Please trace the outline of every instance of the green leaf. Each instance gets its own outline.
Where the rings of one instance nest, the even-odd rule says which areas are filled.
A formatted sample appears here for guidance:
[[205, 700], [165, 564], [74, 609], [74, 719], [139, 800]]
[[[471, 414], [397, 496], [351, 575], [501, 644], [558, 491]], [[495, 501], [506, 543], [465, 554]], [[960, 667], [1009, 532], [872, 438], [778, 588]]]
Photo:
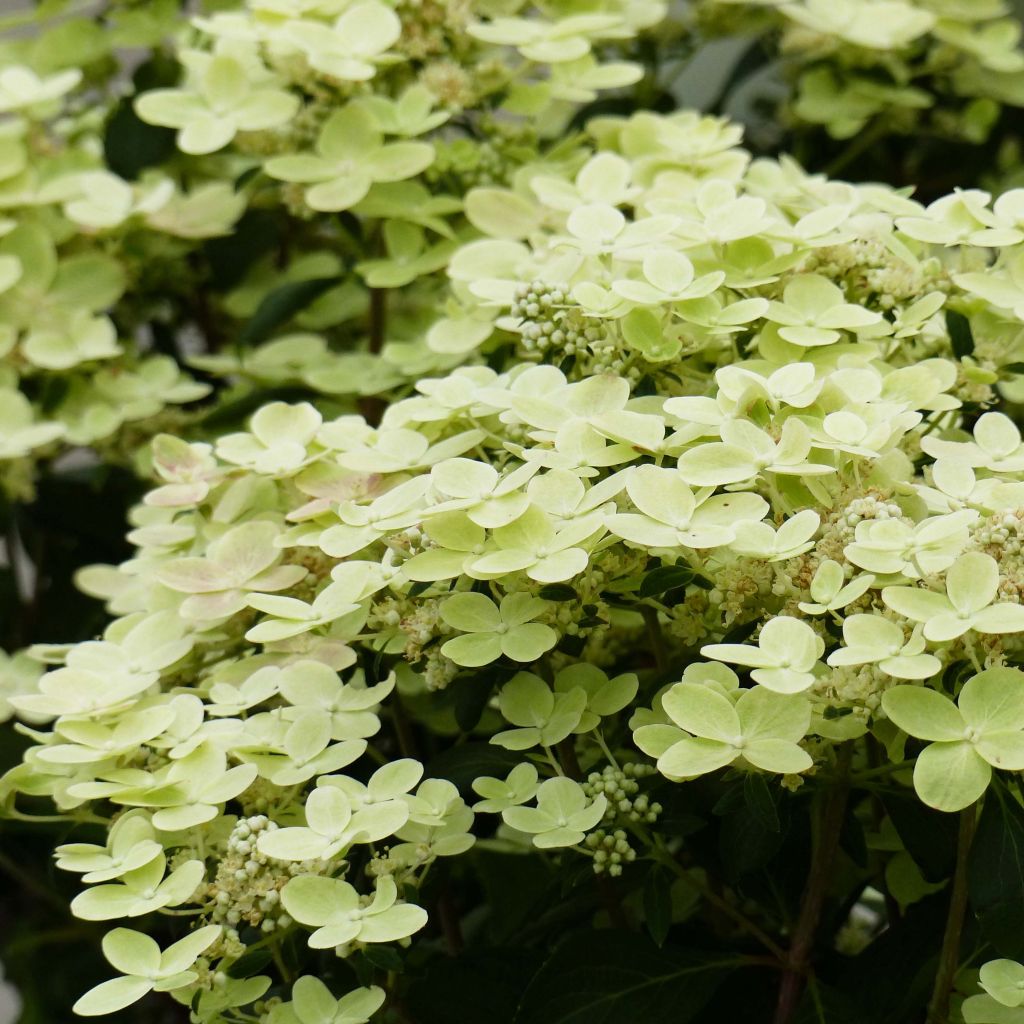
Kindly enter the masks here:
[[621, 1024], [625, 1021], [642, 1021], [646, 1024], [684, 1024], [695, 1019], [731, 971], [733, 960], [670, 947], [658, 949], [653, 943], [635, 934], [615, 931], [589, 932], [572, 933], [561, 943], [525, 989], [516, 1015], [514, 1024]]
[[426, 777], [447, 779], [456, 785], [462, 793], [468, 796], [474, 795], [471, 787], [473, 780], [481, 776], [504, 777], [518, 764], [523, 761], [523, 755], [485, 742], [471, 741], [445, 750], [427, 763]]
[[404, 962], [397, 950], [390, 946], [378, 945], [366, 945], [362, 950], [362, 954], [369, 963], [376, 967], [389, 972], [404, 973]]
[[689, 567], [676, 565], [656, 567], [645, 575], [637, 593], [641, 598], [652, 597], [680, 587], [686, 586], [694, 580], [694, 573]]
[[938, 883], [949, 877], [954, 869], [957, 831], [957, 818], [928, 807], [911, 795], [898, 792], [890, 792], [882, 795], [882, 802], [899, 838], [927, 881], [931, 883]]
[[664, 945], [671, 923], [672, 911], [671, 880], [665, 870], [659, 866], [655, 866], [647, 873], [643, 893], [643, 903], [645, 923], [651, 938], [660, 949]]
[[486, 673], [473, 673], [458, 677], [448, 688], [454, 704], [454, 711], [457, 724], [463, 732], [471, 732], [478, 725], [493, 691], [493, 685], [484, 677]]
[[572, 586], [562, 583], [547, 584], [539, 589], [538, 594], [541, 599], [552, 601], [569, 601], [578, 599], [578, 595], [576, 591]]
[[279, 329], [331, 288], [343, 281], [341, 276], [331, 276], [287, 283], [273, 290], [264, 297], [256, 311], [240, 333], [237, 342], [238, 347], [251, 347], [268, 339]]
[[628, 344], [637, 349], [648, 359], [654, 362], [664, 361], [674, 358], [681, 349], [681, 342], [678, 338], [666, 337], [661, 320], [652, 310], [645, 308], [636, 308], [626, 315], [621, 322], [622, 333]]
[[106, 125], [103, 138], [104, 154], [108, 168], [115, 173], [129, 181], [136, 180], [146, 168], [157, 166], [170, 158], [175, 152], [175, 130], [143, 122], [135, 112], [132, 99], [124, 98], [118, 104]]
[[780, 832], [781, 826], [775, 801], [764, 776], [756, 773], [750, 773], [744, 778], [743, 789], [744, 800], [748, 810], [764, 829], [771, 832]]
[[[517, 1004], [522, 993], [538, 965], [538, 953], [521, 945], [479, 949], [469, 948], [457, 957], [436, 957], [425, 964], [412, 983], [407, 999], [408, 1005], [415, 1006], [416, 1024], [513, 1024]], [[503, 863], [509, 860], [535, 862], [540, 858], [503, 858]], [[517, 890], [516, 895], [519, 905], [529, 905], [529, 900], [522, 900], [522, 890]], [[502, 869], [503, 883], [508, 879], [508, 872]]]
[[999, 955], [1017, 960], [1024, 958], [1024, 810], [1012, 792], [996, 779], [988, 791], [971, 849], [968, 871], [970, 901], [985, 937]]
[[248, 978], [260, 973], [266, 965], [272, 961], [273, 955], [270, 949], [265, 948], [254, 950], [245, 954], [232, 964], [226, 972], [230, 978]]
[[786, 825], [781, 819], [778, 831], [766, 828], [761, 819], [751, 814], [746, 805], [723, 816], [719, 836], [719, 848], [723, 873], [727, 881], [735, 882], [766, 866], [781, 849], [786, 837]]
[[975, 345], [972, 329], [968, 318], [961, 313], [951, 309], [946, 309], [945, 313], [946, 325], [951, 341], [954, 354], [959, 360], [974, 353]]

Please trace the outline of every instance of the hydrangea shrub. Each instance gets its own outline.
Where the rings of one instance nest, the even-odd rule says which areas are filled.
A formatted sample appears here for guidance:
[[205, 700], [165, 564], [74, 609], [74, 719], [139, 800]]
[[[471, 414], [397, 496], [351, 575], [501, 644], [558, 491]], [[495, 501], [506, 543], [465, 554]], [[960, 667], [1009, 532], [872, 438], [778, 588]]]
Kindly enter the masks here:
[[[74, 19], [11, 46], [0, 83], [11, 170], [0, 247], [0, 338], [7, 338], [0, 462], [13, 511], [88, 444], [98, 462], [128, 466], [146, 484], [128, 510], [127, 557], [82, 568], [76, 582], [109, 616], [92, 639], [35, 644], [7, 659], [2, 678], [24, 753], [0, 783], [5, 819], [22, 829], [51, 827], [56, 868], [77, 881], [69, 912], [97, 935], [110, 972], [74, 1003], [79, 1016], [173, 1012], [198, 1024], [352, 1024], [444, 1021], [573, 1024], [599, 1011], [626, 1020], [913, 1021], [995, 1024], [1024, 1020], [1024, 820], [1018, 774], [1024, 770], [1024, 442], [1015, 420], [1024, 361], [1024, 190], [965, 188], [923, 202], [893, 185], [849, 182], [743, 149], [741, 127], [719, 115], [649, 109], [650, 55], [674, 33], [659, 3], [480, 5], [330, 0], [251, 0], [182, 18], [174, 4], [114, 5], [102, 39]], [[965, 49], [967, 13], [908, 3], [810, 4], [759, 5], [852, 47], [907, 55], [925, 35]], [[128, 96], [111, 73], [112, 47], [151, 48]], [[994, 20], [986, 55], [1006, 33]]]

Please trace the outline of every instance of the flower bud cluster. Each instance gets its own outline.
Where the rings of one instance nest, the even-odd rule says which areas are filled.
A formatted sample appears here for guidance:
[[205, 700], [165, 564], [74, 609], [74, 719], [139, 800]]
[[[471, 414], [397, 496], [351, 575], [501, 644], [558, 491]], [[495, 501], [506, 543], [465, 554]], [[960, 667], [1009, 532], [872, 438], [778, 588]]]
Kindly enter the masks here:
[[286, 863], [274, 860], [259, 852], [257, 844], [261, 834], [278, 829], [278, 825], [263, 814], [239, 818], [227, 839], [225, 855], [220, 860], [213, 882], [209, 885], [207, 895], [213, 905], [209, 923], [225, 925], [226, 940], [235, 943], [240, 942], [239, 930], [246, 925], [268, 934], [289, 927], [292, 922], [281, 906], [280, 891], [293, 876], [321, 873], [322, 869], [316, 862], [302, 862]]
[[586, 847], [593, 851], [593, 871], [599, 875], [606, 873], [612, 877], [621, 876], [623, 863], [632, 863], [636, 858], [636, 850], [631, 846], [625, 831], [620, 829], [610, 833], [602, 828], [588, 834], [585, 840]]
[[1024, 602], [1024, 509], [998, 511], [976, 523], [972, 532], [972, 546], [997, 559], [1000, 567], [999, 600]]
[[663, 809], [660, 803], [652, 802], [646, 794], [640, 792], [640, 780], [657, 772], [652, 765], [629, 762], [620, 767], [608, 765], [600, 772], [591, 772], [582, 786], [584, 792], [591, 800], [603, 794], [607, 801], [606, 822], [611, 822], [620, 817], [639, 823], [651, 824], [655, 822]]

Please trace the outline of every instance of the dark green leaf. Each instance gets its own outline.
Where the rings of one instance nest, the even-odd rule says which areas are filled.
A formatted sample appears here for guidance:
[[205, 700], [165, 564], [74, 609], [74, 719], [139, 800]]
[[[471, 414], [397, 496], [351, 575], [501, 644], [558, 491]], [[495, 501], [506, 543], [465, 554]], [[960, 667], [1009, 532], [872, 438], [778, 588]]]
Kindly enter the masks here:
[[396, 949], [390, 946], [373, 944], [365, 946], [362, 950], [362, 954], [369, 963], [376, 967], [389, 972], [400, 973], [404, 972], [404, 963], [403, 959]]
[[271, 291], [261, 302], [255, 313], [242, 330], [238, 338], [238, 346], [245, 347], [256, 345], [268, 339], [278, 330], [327, 291], [341, 282], [342, 278], [338, 276], [331, 276], [287, 283]]
[[452, 782], [465, 794], [471, 793], [471, 782], [479, 776], [505, 777], [522, 759], [521, 753], [507, 750], [485, 742], [467, 742], [444, 751], [427, 764], [427, 777], [445, 778]]
[[899, 838], [927, 881], [937, 883], [949, 877], [954, 867], [957, 827], [955, 816], [936, 811], [926, 806], [913, 796], [900, 793], [886, 793], [882, 798], [883, 805], [890, 818]]
[[694, 573], [689, 567], [669, 565], [656, 568], [646, 574], [640, 586], [638, 593], [640, 597], [652, 597], [673, 589], [687, 585], [694, 580]]
[[1014, 375], [1024, 374], [1024, 362], [1010, 362], [999, 367], [999, 372], [1003, 374]]
[[743, 786], [738, 784], [729, 784], [712, 807], [712, 813], [717, 816], [721, 816], [738, 811], [745, 806], [745, 798]]
[[235, 400], [216, 405], [199, 422], [205, 429], [211, 431], [226, 432], [231, 429], [242, 429], [249, 416], [262, 406], [272, 401], [295, 402], [308, 399], [310, 394], [308, 389], [296, 387], [281, 387], [254, 390]]
[[272, 212], [265, 210], [248, 210], [238, 221], [229, 235], [207, 240], [202, 247], [210, 269], [211, 287], [217, 291], [225, 291], [234, 287], [240, 282], [254, 262], [278, 245], [280, 231], [277, 219]]
[[694, 1019], [732, 969], [732, 960], [668, 947], [660, 949], [641, 935], [616, 931], [571, 933], [557, 948], [526, 988], [514, 1019], [516, 1024], [667, 1024], [686, 1024]]
[[409, 1019], [419, 1024], [512, 1024], [518, 999], [538, 965], [538, 953], [519, 947], [467, 950], [457, 958], [439, 958], [427, 964], [409, 990], [405, 1004], [415, 1011]]
[[477, 726], [493, 691], [492, 685], [478, 674], [469, 674], [456, 678], [448, 688], [449, 693], [453, 699], [455, 716], [459, 728], [464, 732], [470, 732]]
[[265, 947], [245, 954], [227, 969], [227, 974], [234, 978], [248, 978], [260, 973], [266, 965], [270, 963], [273, 959], [271, 951]]
[[234, 181], [234, 189], [236, 193], [241, 190], [253, 180], [262, 173], [262, 166], [258, 164], [241, 173]]
[[744, 806], [741, 810], [723, 816], [719, 837], [719, 847], [723, 872], [728, 881], [734, 882], [746, 875], [767, 865], [783, 845], [784, 831], [780, 824], [778, 830], [770, 830]]
[[575, 600], [579, 598], [575, 589], [567, 584], [561, 583], [555, 583], [542, 586], [538, 592], [538, 596], [545, 600], [558, 602]]
[[781, 826], [774, 798], [763, 775], [751, 772], [746, 775], [743, 785], [743, 793], [744, 801], [748, 810], [763, 828], [771, 832], [779, 832]]
[[105, 159], [110, 169], [127, 180], [136, 180], [145, 169], [159, 165], [175, 154], [175, 130], [149, 124], [141, 120], [135, 112], [131, 99], [125, 98], [119, 102], [106, 125], [103, 141]]
[[968, 318], [961, 313], [951, 309], [947, 309], [945, 314], [947, 330], [950, 336], [953, 351], [958, 360], [972, 354], [975, 347], [972, 329]]
[[840, 846], [845, 853], [858, 867], [866, 868], [868, 864], [868, 849], [864, 827], [858, 816], [850, 810], [846, 815], [841, 825], [840, 838]]
[[671, 923], [672, 910], [671, 893], [671, 881], [665, 870], [658, 865], [647, 872], [643, 892], [643, 903], [645, 923], [651, 938], [659, 948], [664, 945]]
[[1024, 960], [1024, 810], [1010, 791], [997, 778], [987, 792], [970, 855], [968, 875], [970, 900], [984, 935], [998, 956]]

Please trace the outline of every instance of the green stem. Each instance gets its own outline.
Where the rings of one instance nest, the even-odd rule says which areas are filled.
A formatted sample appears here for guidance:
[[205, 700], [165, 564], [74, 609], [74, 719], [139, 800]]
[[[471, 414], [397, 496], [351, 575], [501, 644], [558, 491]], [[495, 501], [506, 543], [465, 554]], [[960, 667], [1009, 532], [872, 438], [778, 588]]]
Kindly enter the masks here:
[[669, 664], [668, 650], [662, 630], [657, 609], [647, 605], [640, 605], [639, 610], [644, 620], [645, 625], [657, 668], [661, 671], [666, 671]]
[[968, 897], [968, 887], [967, 874], [969, 855], [976, 824], [977, 805], [973, 804], [960, 812], [956, 863], [944, 936], [927, 1017], [927, 1024], [948, 1024], [950, 996], [960, 960], [960, 944]]
[[785, 951], [755, 923], [710, 887], [697, 879], [692, 872], [683, 867], [662, 845], [658, 844], [652, 849], [653, 857], [700, 894], [706, 901], [732, 920], [741, 929], [746, 932], [768, 950], [777, 961], [785, 963], [786, 957]]
[[830, 177], [834, 177], [842, 170], [854, 162], [857, 158], [870, 150], [881, 139], [886, 135], [886, 127], [884, 121], [876, 119], [867, 129], [859, 133], [853, 140], [825, 169], [824, 173]]
[[288, 984], [292, 983], [294, 976], [287, 966], [282, 955], [279, 943], [271, 943], [270, 948], [274, 963], [278, 970], [283, 981]]
[[813, 826], [811, 863], [790, 945], [786, 971], [782, 980], [773, 1024], [789, 1024], [795, 1015], [808, 971], [833, 863], [837, 850], [849, 792], [848, 772], [852, 749], [849, 743], [838, 749], [836, 770], [837, 781], [822, 798]]

